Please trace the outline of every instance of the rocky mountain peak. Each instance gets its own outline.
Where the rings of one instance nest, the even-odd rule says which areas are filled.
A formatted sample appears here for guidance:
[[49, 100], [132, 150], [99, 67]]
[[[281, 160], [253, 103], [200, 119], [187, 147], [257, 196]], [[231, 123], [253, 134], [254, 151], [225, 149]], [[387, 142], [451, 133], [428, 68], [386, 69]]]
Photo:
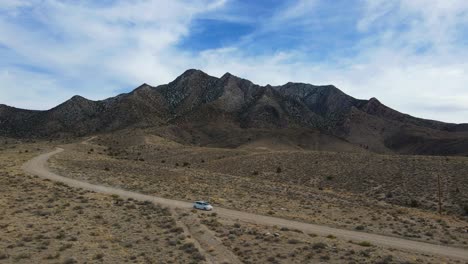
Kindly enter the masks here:
[[237, 80], [235, 81], [241, 80], [245, 80], [228, 72], [226, 72], [223, 76], [222, 75], [220, 79], [221, 81], [228, 80]]
[[234, 75], [230, 74], [232, 73], [227, 72], [221, 77], [221, 79], [228, 78]]
[[82, 104], [87, 104], [93, 102], [95, 102], [79, 95], [76, 95], [74, 96], [64, 103]]
[[130, 93], [131, 94], [144, 94], [151, 93], [154, 88], [146, 83], [143, 83], [143, 84], [139, 86]]
[[69, 99], [69, 101], [76, 102], [84, 101], [88, 101], [89, 100], [79, 95], [75, 95]]
[[152, 86], [146, 83], [144, 83], [142, 84], [135, 89], [136, 90], [137, 89], [148, 88], [152, 88]]
[[76, 106], [80, 106], [87, 105], [93, 102], [94, 101], [90, 100], [78, 95], [75, 95], [68, 100], [56, 107], [57, 108], [72, 107]]
[[382, 104], [377, 98], [373, 97], [369, 99], [368, 103], [371, 104], [376, 105], [380, 105]]
[[375, 114], [380, 114], [380, 112], [387, 110], [387, 107], [382, 104], [377, 98], [373, 97], [368, 100], [363, 109], [364, 110], [368, 113]]
[[194, 78], [209, 77], [209, 75], [202, 71], [198, 69], [188, 69], [178, 77], [177, 76], [176, 80], [191, 78]]

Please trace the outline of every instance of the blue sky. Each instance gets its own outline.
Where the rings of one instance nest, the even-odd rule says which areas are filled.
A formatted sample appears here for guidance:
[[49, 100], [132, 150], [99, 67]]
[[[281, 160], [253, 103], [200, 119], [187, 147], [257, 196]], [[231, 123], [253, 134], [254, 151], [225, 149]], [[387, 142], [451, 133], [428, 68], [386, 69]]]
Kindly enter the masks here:
[[197, 68], [215, 76], [222, 76], [226, 71], [257, 83], [277, 85], [291, 81], [318, 84], [333, 84], [354, 97], [367, 99], [373, 97], [400, 111], [421, 117], [452, 122], [468, 122], [468, 1], [462, 0], [284, 0], [258, 1], [236, 0], [205, 0], [183, 1], [142, 0], [130, 1], [117, 0], [95, 1], [23, 0], [1, 0], [0, 8], [0, 103], [23, 108], [48, 109], [77, 94], [96, 100], [130, 91], [144, 82], [156, 85], [169, 82], [189, 68]]

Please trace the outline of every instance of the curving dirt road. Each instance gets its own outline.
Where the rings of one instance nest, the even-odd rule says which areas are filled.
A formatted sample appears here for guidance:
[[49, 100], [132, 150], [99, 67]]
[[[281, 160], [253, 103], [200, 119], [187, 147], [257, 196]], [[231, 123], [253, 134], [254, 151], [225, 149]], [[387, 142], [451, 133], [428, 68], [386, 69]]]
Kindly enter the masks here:
[[[456, 248], [414, 241], [399, 238], [354, 231], [341, 229], [278, 218], [260, 215], [222, 208], [216, 208], [216, 211], [219, 216], [257, 224], [286, 227], [293, 229], [297, 229], [307, 233], [312, 233], [320, 235], [333, 235], [341, 239], [357, 241], [367, 241], [375, 245], [400, 249], [408, 251], [415, 251], [423, 253], [439, 255], [466, 260], [468, 260], [468, 250], [460, 248]], [[188, 209], [192, 207], [192, 203], [162, 198], [124, 190], [116, 188], [92, 184], [85, 182], [64, 177], [50, 172], [47, 166], [47, 162], [50, 157], [65, 150], [59, 148], [52, 152], [41, 155], [25, 163], [22, 167], [25, 172], [44, 178], [64, 183], [70, 186], [107, 194], [114, 194], [126, 198], [131, 198], [143, 201], [149, 201], [173, 208], [184, 208]]]

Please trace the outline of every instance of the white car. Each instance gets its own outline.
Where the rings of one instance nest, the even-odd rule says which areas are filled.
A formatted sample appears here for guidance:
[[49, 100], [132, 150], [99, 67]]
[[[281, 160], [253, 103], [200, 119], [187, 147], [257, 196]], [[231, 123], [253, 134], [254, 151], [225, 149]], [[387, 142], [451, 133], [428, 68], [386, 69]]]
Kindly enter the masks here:
[[209, 211], [213, 210], [213, 206], [209, 203], [205, 201], [196, 201], [195, 203], [194, 201], [193, 208], [196, 209]]

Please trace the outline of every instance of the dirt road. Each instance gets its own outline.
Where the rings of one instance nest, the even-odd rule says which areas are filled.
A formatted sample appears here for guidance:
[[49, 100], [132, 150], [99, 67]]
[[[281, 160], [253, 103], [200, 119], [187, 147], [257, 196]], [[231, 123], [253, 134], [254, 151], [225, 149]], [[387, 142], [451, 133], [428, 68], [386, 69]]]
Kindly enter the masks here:
[[[333, 235], [341, 239], [357, 241], [367, 241], [375, 245], [405, 250], [410, 252], [415, 251], [423, 253], [439, 255], [466, 260], [468, 260], [468, 250], [420, 242], [399, 238], [354, 231], [341, 229], [318, 225], [305, 223], [278, 218], [260, 215], [222, 208], [216, 208], [215, 210], [219, 216], [233, 219], [237, 219], [241, 221], [265, 225], [286, 227], [292, 229], [297, 229], [307, 233], [311, 233], [319, 235]], [[64, 177], [50, 172], [47, 166], [47, 162], [50, 157], [64, 151], [60, 148], [52, 152], [41, 155], [25, 163], [22, 168], [26, 172], [44, 178], [64, 183], [70, 186], [107, 194], [113, 194], [118, 195], [124, 198], [131, 198], [144, 201], [149, 201], [173, 208], [191, 208], [192, 203], [162, 198], [124, 190], [116, 188], [92, 184], [85, 182]]]

